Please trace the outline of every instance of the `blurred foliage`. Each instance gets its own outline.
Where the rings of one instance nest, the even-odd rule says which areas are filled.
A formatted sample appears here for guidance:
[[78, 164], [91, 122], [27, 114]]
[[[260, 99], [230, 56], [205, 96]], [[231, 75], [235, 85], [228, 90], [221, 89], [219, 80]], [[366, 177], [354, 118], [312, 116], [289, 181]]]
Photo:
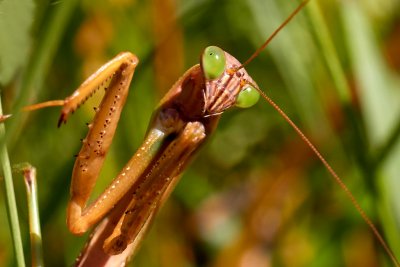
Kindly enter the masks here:
[[[17, 113], [6, 124], [10, 157], [13, 163], [28, 161], [37, 168], [44, 255], [46, 266], [71, 266], [88, 236], [76, 237], [68, 233], [65, 223], [65, 209], [68, 198], [70, 177], [74, 159], [86, 130], [85, 123], [91, 120], [98, 96], [87, 102], [61, 129], [57, 129], [58, 109], [50, 109], [24, 114], [17, 112], [22, 105], [66, 97], [92, 72], [120, 51], [128, 50], [138, 55], [140, 61], [112, 148], [106, 160], [97, 194], [128, 160], [142, 140], [152, 111], [159, 99], [187, 68], [198, 63], [200, 53], [207, 45], [218, 45], [241, 61], [245, 61], [267, 37], [296, 7], [298, 1], [266, 0], [214, 1], [210, 0], [144, 1], [135, 0], [65, 1], [37, 0], [35, 11], [27, 0], [12, 9], [2, 8], [7, 1], [0, 2], [0, 58], [3, 105], [8, 113]], [[332, 181], [323, 166], [273, 109], [262, 101], [250, 110], [232, 110], [225, 113], [217, 131], [186, 172], [171, 198], [160, 212], [140, 251], [132, 264], [138, 266], [384, 266], [390, 266], [386, 255], [343, 192]], [[275, 38], [266, 51], [247, 66], [247, 70], [254, 79], [292, 118], [310, 137], [345, 181], [368, 214], [382, 231], [396, 255], [400, 258], [400, 213], [399, 184], [400, 145], [397, 141], [400, 130], [400, 2], [396, 0], [381, 0], [333, 1], [311, 0], [307, 7]], [[0, 198], [1, 225], [0, 236], [0, 266], [12, 265], [12, 249], [3, 198]], [[22, 177], [15, 176], [15, 180], [26, 259], [29, 263], [28, 219]], [[18, 33], [3, 22], [10, 18], [22, 29]], [[30, 36], [23, 34], [32, 22]], [[16, 35], [15, 45], [1, 40], [13, 41]]]
[[22, 65], [26, 64], [28, 57], [28, 53], [31, 42], [30, 27], [32, 23], [34, 15], [34, 4], [32, 0], [16, 1], [5, 0], [0, 2], [0, 31], [8, 34], [2, 34], [0, 37], [0, 45], [1, 49], [0, 54], [0, 84], [4, 84], [9, 83], [11, 79], [15, 74], [17, 69], [21, 68]]

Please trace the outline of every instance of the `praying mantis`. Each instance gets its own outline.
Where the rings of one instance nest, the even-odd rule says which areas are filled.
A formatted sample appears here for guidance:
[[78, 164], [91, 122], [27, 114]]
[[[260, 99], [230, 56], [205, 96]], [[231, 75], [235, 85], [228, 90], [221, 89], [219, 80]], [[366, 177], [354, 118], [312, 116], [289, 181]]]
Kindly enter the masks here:
[[[169, 114], [166, 116], [170, 119], [172, 118], [173, 122], [175, 119], [175, 115], [173, 114]], [[132, 56], [129, 54], [123, 54], [119, 57], [125, 58], [123, 57], [127, 57], [129, 58]], [[156, 207], [151, 207], [149, 211], [150, 213], [155, 212]], [[247, 80], [250, 82], [247, 84], [257, 85], [252, 80]], [[78, 159], [85, 158], [81, 156], [83, 155], [78, 155]], [[167, 188], [162, 190], [165, 190], [165, 192], [168, 192], [169, 189], [167, 185]], [[117, 60], [122, 60], [121, 58], [117, 58], [115, 62], [121, 62]], [[231, 72], [234, 73], [235, 73], [234, 68], [231, 68]], [[72, 221], [75, 221], [75, 218], [70, 218], [72, 217], [68, 218]], [[66, 115], [63, 116], [61, 120], [63, 122]], [[93, 153], [101, 153], [103, 152], [99, 151], [94, 152], [93, 150]], [[239, 66], [241, 64], [236, 62], [236, 65]], [[83, 163], [82, 166], [83, 169], [85, 167]], [[128, 215], [130, 214], [129, 211], [131, 210], [128, 210]], [[106, 74], [109, 74], [113, 72], [107, 73], [106, 71]], [[72, 207], [70, 207], [70, 209], [75, 209]], [[75, 230], [78, 232], [80, 232], [80, 230]], [[144, 149], [147, 150], [148, 146]], [[229, 58], [230, 60], [230, 56], [226, 56]], [[160, 197], [162, 197], [162, 194], [160, 194]], [[118, 251], [117, 249], [113, 251]], [[123, 172], [120, 174], [123, 175]], [[125, 167], [125, 171], [127, 167]], [[76, 226], [72, 226], [73, 228]], [[168, 117], [171, 116], [171, 118]], [[199, 137], [200, 139], [202, 138], [200, 137]], [[158, 144], [157, 142], [156, 146]], [[81, 166], [79, 165], [78, 165], [79, 167]], [[157, 195], [157, 190], [156, 193]]]

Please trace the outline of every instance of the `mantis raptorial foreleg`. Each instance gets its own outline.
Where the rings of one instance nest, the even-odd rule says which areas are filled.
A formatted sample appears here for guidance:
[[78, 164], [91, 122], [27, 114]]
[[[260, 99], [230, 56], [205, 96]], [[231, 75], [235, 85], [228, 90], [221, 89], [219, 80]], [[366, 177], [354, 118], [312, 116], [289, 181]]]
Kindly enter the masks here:
[[187, 123], [184, 128], [178, 135], [163, 151], [155, 162], [151, 164], [150, 169], [146, 171], [146, 175], [142, 176], [140, 181], [127, 194], [131, 199], [129, 204], [113, 233], [110, 237], [105, 240], [104, 249], [106, 253], [113, 254], [121, 253], [126, 248], [129, 243], [134, 242], [140, 231], [154, 215], [157, 209], [168, 196], [171, 191], [169, 189], [174, 187], [183, 169], [189, 162], [189, 158], [206, 136], [204, 126], [199, 122]]
[[153, 219], [157, 211], [168, 197], [178, 180], [182, 170], [188, 162], [188, 158], [205, 138], [204, 127], [198, 122], [187, 124], [174, 141], [169, 144], [157, 161], [152, 167], [151, 176], [147, 177], [148, 182], [139, 183], [140, 185], [131, 189], [123, 198], [105, 221], [96, 229], [95, 234], [89, 242], [82, 258], [77, 259], [77, 266], [90, 266], [94, 264], [99, 265], [104, 263], [110, 261], [110, 258], [100, 252], [104, 250], [107, 254], [114, 254], [112, 260], [114, 264], [118, 262], [125, 262], [125, 258], [135, 252], [139, 246]]
[[150, 131], [143, 145], [109, 187], [88, 208], [86, 205], [96, 181], [113, 137], [124, 104], [127, 96], [131, 79], [138, 61], [133, 54], [126, 52], [120, 54], [104, 65], [84, 82], [72, 95], [65, 100], [59, 123], [65, 122], [69, 114], [73, 111], [93, 93], [98, 87], [109, 79], [111, 79], [109, 87], [96, 113], [93, 123], [89, 125], [89, 131], [75, 162], [72, 178], [71, 189], [71, 197], [67, 211], [67, 224], [72, 233], [79, 234], [84, 233], [94, 224], [107, 214], [127, 192], [139, 176], [147, 167], [153, 159], [155, 153], [140, 153], [140, 151], [156, 151], [154, 146], [158, 147], [169, 131], [175, 130], [164, 122], [157, 122], [154, 130]]
[[[129, 53], [122, 53], [103, 66], [80, 86], [65, 102], [59, 122], [65, 122], [69, 114], [73, 111], [100, 85], [111, 78], [111, 83], [96, 113], [93, 123], [89, 125], [89, 131], [76, 160], [72, 176], [71, 195], [67, 212], [67, 224], [72, 233], [80, 234], [85, 232], [107, 214], [110, 210], [118, 205], [124, 207], [119, 220], [111, 236], [105, 240], [104, 249], [108, 254], [115, 254], [122, 253], [129, 243], [133, 242], [143, 227], [152, 218], [160, 203], [171, 184], [175, 184], [177, 179], [171, 179], [179, 175], [192, 153], [199, 145], [205, 137], [205, 128], [200, 122], [183, 122], [176, 110], [169, 108], [162, 109], [156, 114], [143, 144], [105, 191], [88, 208], [86, 205], [96, 181], [113, 137], [120, 114], [126, 98], [133, 73], [138, 61], [135, 56]], [[175, 134], [171, 139], [170, 134]]]
[[[60, 116], [59, 125], [67, 120], [68, 115], [73, 112], [100, 86], [109, 79], [112, 79], [92, 124], [89, 127], [89, 131], [75, 162], [72, 178], [71, 189], [71, 199], [68, 206], [67, 217], [67, 225], [72, 232], [78, 234], [85, 232], [93, 224], [101, 218], [119, 199], [113, 193], [106, 199], [104, 199], [104, 205], [100, 208], [97, 204], [92, 205], [88, 208], [85, 207], [100, 171], [102, 165], [116, 129], [122, 108], [125, 102], [128, 93], [129, 87], [138, 59], [132, 53], [121, 53], [104, 65], [84, 82], [71, 96], [66, 99]], [[103, 194], [97, 202], [104, 198]]]

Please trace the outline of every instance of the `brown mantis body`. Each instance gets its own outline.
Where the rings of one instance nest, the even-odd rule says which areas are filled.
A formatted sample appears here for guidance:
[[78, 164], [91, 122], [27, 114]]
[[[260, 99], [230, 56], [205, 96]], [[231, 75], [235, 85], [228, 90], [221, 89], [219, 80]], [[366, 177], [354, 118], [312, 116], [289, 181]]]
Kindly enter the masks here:
[[195, 65], [186, 72], [161, 101], [153, 116], [147, 135], [143, 144], [105, 191], [90, 206], [85, 207], [89, 198], [112, 140], [128, 90], [133, 73], [138, 61], [134, 55], [127, 51], [118, 55], [85, 81], [71, 96], [65, 100], [59, 124], [66, 122], [67, 117], [96, 89], [108, 78], [112, 79], [102, 102], [96, 113], [93, 123], [89, 125], [89, 131], [75, 162], [71, 187], [71, 196], [67, 213], [67, 225], [72, 233], [81, 234], [85, 232], [111, 211], [114, 209], [111, 222], [115, 227], [111, 234], [104, 242], [104, 251], [108, 254], [121, 254], [130, 243], [138, 243], [158, 208], [170, 194], [183, 170], [203, 142], [215, 129], [221, 113], [235, 104], [237, 95], [247, 86], [255, 84], [244, 69], [236, 70], [241, 64], [225, 51], [226, 67], [220, 79], [206, 80], [201, 65]]

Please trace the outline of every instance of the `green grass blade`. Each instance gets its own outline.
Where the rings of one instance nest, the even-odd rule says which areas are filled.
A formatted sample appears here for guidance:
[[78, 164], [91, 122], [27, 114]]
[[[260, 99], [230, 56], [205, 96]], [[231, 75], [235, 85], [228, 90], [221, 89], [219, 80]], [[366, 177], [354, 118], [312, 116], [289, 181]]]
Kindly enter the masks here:
[[32, 0], [21, 0], [17, 1], [9, 0], [0, 1], [0, 32], [2, 33], [0, 36], [0, 84], [5, 85], [9, 83], [16, 74], [26, 63], [28, 57], [31, 41], [30, 28], [33, 21], [33, 17], [35, 4]]
[[339, 58], [334, 46], [332, 39], [329, 33], [328, 28], [324, 20], [323, 15], [320, 9], [319, 5], [317, 1], [311, 1], [308, 5], [307, 11], [311, 20], [316, 36], [321, 48], [322, 53], [325, 58], [326, 63], [329, 71], [331, 75], [340, 99], [345, 105], [349, 105], [351, 100], [349, 86], [348, 86], [344, 72], [339, 61]]
[[[400, 107], [398, 103], [399, 96], [398, 91], [393, 85], [393, 80], [382, 56], [373, 32], [372, 22], [358, 2], [351, 1], [343, 3], [341, 11], [347, 39], [347, 43], [350, 53], [349, 53], [357, 83], [357, 91], [359, 98], [362, 114], [365, 122], [369, 145], [373, 151], [390, 141], [390, 134], [396, 126], [400, 112]], [[400, 161], [400, 145], [393, 145], [391, 148], [392, 152], [381, 165], [379, 169], [375, 170], [376, 176], [373, 182], [376, 186], [379, 193], [379, 197], [377, 207], [380, 215], [387, 239], [396, 255], [400, 255], [400, 242], [398, 238], [399, 234], [397, 223], [400, 213], [400, 198], [398, 193], [398, 189], [400, 185], [398, 179], [398, 168]]]
[[28, 163], [23, 163], [12, 167], [13, 169], [23, 174], [26, 190], [28, 207], [29, 219], [31, 250], [32, 267], [39, 267], [44, 266], [43, 262], [42, 237], [41, 233], [40, 220], [37, 195], [38, 196], [37, 190], [36, 173], [36, 168]]
[[[5, 127], [4, 123], [0, 123], [0, 138], [1, 142], [0, 153], [1, 166], [3, 171], [5, 187], [5, 191], [7, 206], [8, 215], [11, 232], [13, 243], [17, 266], [21, 267], [25, 266], [25, 262], [21, 237], [21, 233], [19, 223], [17, 208], [15, 197], [13, 182], [11, 168], [9, 160], [8, 152], [6, 147], [5, 138]], [[0, 101], [0, 116], [2, 113], [1, 99]]]
[[[32, 99], [39, 95], [39, 91], [43, 88], [43, 82], [49, 70], [50, 65], [57, 50], [62, 37], [69, 22], [72, 14], [78, 2], [77, 0], [72, 0], [70, 1], [60, 2], [55, 6], [55, 10], [51, 13], [45, 23], [43, 31], [40, 34], [35, 50], [25, 73], [19, 89], [20, 94], [14, 106], [14, 110], [19, 110], [22, 106], [26, 104], [28, 99]], [[21, 129], [20, 116], [15, 116], [10, 124], [7, 136], [11, 137], [9, 144], [13, 145], [19, 135], [18, 133]]]

